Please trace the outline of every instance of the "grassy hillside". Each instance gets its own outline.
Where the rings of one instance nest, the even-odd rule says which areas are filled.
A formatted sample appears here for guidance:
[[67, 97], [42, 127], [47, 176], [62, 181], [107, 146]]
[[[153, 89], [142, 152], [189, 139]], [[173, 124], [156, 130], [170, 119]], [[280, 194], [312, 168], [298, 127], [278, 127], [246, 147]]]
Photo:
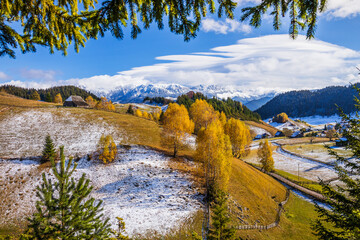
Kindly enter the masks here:
[[[125, 114], [89, 109], [56, 107], [56, 105], [52, 104], [18, 98], [4, 93], [0, 93], [0, 124], [5, 119], [10, 119], [15, 116], [36, 111], [39, 116], [44, 113], [54, 115], [55, 120], [67, 121], [69, 125], [76, 124], [80, 130], [90, 124], [94, 125], [105, 123], [113, 129], [124, 135], [123, 144], [136, 144], [150, 146], [154, 148], [164, 150], [169, 152], [169, 149], [162, 149], [160, 140], [161, 132], [161, 127], [156, 123], [152, 121]], [[244, 209], [243, 216], [243, 220], [248, 224], [268, 224], [274, 221], [279, 202], [285, 200], [286, 189], [283, 185], [267, 175], [253, 168], [239, 159], [233, 159], [233, 165], [229, 189], [232, 199]], [[246, 230], [238, 231], [237, 235], [250, 239], [311, 239], [311, 231], [309, 225], [309, 219], [314, 219], [314, 210], [311, 204], [292, 196], [286, 207], [286, 211], [281, 220], [280, 226], [274, 229], [266, 231]], [[190, 168], [186, 165], [174, 161], [168, 168], [175, 169], [179, 169], [184, 172], [192, 173], [195, 181], [201, 182], [201, 172]], [[195, 218], [196, 224], [192, 223], [185, 227], [188, 230], [185, 238], [182, 231], [175, 236], [168, 236], [164, 239], [188, 239], [188, 233], [193, 230], [189, 225], [196, 225], [198, 230], [201, 223], [201, 211]], [[9, 225], [7, 229], [0, 229], [0, 234], [5, 233], [14, 232], [13, 227]], [[186, 150], [181, 153], [191, 157], [194, 152], [190, 150]], [[299, 236], [309, 236], [309, 238], [295, 238]], [[47, 131], [35, 133], [45, 135]], [[234, 217], [234, 223], [239, 224], [245, 224], [236, 221]], [[127, 109], [126, 104], [121, 108]], [[78, 119], [75, 123], [72, 118]], [[0, 141], [4, 140], [0, 136]]]
[[252, 126], [264, 129], [265, 130], [271, 134], [273, 136], [275, 135], [278, 130], [279, 129], [275, 129], [277, 128], [270, 126], [272, 125], [266, 124], [266, 123], [262, 121], [258, 122], [250, 121], [244, 121], [246, 124]]

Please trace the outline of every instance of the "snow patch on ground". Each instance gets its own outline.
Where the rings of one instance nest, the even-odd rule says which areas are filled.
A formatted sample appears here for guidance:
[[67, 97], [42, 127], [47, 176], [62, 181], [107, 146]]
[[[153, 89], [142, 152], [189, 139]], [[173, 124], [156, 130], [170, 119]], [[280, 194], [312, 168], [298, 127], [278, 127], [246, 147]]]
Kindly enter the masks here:
[[0, 122], [0, 157], [12, 158], [16, 158], [33, 156], [37, 156], [41, 155], [46, 135], [50, 134], [56, 147], [62, 145], [66, 146], [65, 153], [68, 155], [85, 154], [95, 151], [98, 142], [102, 134], [112, 134], [116, 144], [125, 138], [126, 134], [121, 134], [121, 132], [103, 121], [92, 121], [77, 115], [73, 115], [64, 109], [60, 109], [32, 110], [10, 115], [5, 119]]
[[253, 132], [257, 135], [260, 135], [265, 134], [265, 133], [270, 135], [271, 137], [271, 134], [269, 132], [262, 128], [250, 125], [248, 125], [249, 129], [253, 131], [255, 131]]
[[[116, 229], [116, 217], [122, 217], [126, 224], [126, 233], [132, 236], [149, 232], [166, 233], [177, 227], [181, 221], [193, 215], [202, 207], [202, 197], [192, 183], [188, 175], [171, 169], [168, 165], [170, 158], [160, 153], [136, 146], [129, 149], [120, 148], [117, 160], [111, 164], [106, 165], [83, 158], [78, 162], [78, 166], [74, 175], [75, 179], [80, 178], [83, 173], [90, 179], [94, 189], [92, 195], [95, 199], [103, 200], [105, 216], [110, 217], [111, 225]], [[0, 164], [0, 191], [1, 195], [10, 193], [6, 198], [9, 202], [0, 206], [0, 225], [11, 225], [25, 219], [34, 209], [36, 198], [34, 194], [35, 186], [40, 183], [41, 172], [38, 163], [33, 161], [8, 161], [2, 160]], [[19, 178], [25, 176], [24, 183], [20, 185], [8, 180], [12, 177]], [[17, 184], [20, 188], [14, 188]]]
[[336, 115], [328, 116], [313, 116], [297, 118], [308, 123], [315, 126], [318, 125], [331, 124], [329, 123], [341, 122], [341, 118], [339, 115], [335, 114]]

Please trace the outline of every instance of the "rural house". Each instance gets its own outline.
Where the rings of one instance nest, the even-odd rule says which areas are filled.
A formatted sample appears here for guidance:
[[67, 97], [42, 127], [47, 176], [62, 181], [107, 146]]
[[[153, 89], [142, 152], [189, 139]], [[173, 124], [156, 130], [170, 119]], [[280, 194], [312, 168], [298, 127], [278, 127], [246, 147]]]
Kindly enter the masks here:
[[89, 105], [81, 98], [83, 97], [77, 96], [70, 96], [70, 97], [66, 99], [63, 105], [65, 107], [89, 107]]

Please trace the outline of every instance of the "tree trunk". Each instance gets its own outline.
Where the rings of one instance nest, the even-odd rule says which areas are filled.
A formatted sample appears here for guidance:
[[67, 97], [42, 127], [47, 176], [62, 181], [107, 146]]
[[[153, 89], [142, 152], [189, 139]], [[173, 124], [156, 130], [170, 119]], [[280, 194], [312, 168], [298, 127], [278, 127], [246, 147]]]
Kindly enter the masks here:
[[173, 157], [176, 158], [177, 154], [178, 151], [176, 142], [174, 142], [174, 152]]

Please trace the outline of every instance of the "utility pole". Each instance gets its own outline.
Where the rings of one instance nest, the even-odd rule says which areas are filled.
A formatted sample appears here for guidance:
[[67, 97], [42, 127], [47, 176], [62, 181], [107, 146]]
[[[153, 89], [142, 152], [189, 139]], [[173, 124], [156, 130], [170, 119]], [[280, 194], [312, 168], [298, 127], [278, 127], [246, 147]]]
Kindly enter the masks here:
[[299, 180], [299, 167], [300, 163], [298, 163], [298, 182]]

